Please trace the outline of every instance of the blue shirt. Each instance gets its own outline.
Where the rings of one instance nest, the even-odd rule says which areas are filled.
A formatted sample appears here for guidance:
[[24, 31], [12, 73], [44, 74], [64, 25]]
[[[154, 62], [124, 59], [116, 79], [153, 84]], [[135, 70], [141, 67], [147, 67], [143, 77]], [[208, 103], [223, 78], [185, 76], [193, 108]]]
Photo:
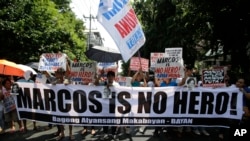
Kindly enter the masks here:
[[140, 86], [140, 82], [139, 81], [135, 81], [130, 84], [134, 87], [139, 87]]
[[173, 86], [177, 86], [177, 83], [173, 81], [172, 81], [169, 83], [168, 84], [164, 81], [160, 83], [160, 87]]
[[[243, 96], [243, 106], [246, 106], [250, 108], [250, 102], [246, 97], [244, 93]], [[247, 92], [245, 93], [250, 93], [250, 89], [248, 87], [244, 87], [244, 90]]]

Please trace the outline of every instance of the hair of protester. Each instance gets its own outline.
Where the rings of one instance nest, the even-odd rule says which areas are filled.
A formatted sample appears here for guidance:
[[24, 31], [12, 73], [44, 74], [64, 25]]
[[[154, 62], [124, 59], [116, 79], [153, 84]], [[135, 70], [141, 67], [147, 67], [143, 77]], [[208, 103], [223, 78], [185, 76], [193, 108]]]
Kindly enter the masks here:
[[6, 78], [2, 81], [2, 85], [5, 85], [7, 81], [11, 82], [12, 81], [8, 78]]
[[194, 68], [189, 64], [185, 66], [186, 70], [192, 70]]
[[111, 71], [108, 71], [107, 74], [107, 76], [115, 76], [115, 72]]
[[149, 81], [154, 81], [154, 75], [150, 76], [149, 77]]
[[62, 73], [63, 74], [67, 71], [63, 70], [65, 69], [61, 67], [56, 70], [57, 73]]

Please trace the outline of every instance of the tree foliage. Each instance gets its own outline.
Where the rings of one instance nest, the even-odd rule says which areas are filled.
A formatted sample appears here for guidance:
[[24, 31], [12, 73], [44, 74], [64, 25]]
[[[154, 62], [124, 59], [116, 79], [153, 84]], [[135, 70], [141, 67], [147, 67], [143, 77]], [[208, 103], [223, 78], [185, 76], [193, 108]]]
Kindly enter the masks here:
[[[133, 5], [144, 30], [146, 37], [146, 42], [140, 50], [142, 53], [142, 57], [149, 58], [151, 52], [164, 52], [165, 48], [172, 47], [183, 47], [183, 56], [185, 64], [194, 64], [195, 60], [204, 60], [205, 53], [210, 49], [215, 52], [218, 47], [218, 40], [224, 47], [224, 60], [220, 65], [232, 65], [232, 70], [236, 73], [248, 74], [250, 71], [250, 64], [248, 63], [250, 59], [248, 55], [249, 49], [249, 45], [250, 6], [249, 2], [245, 0], [235, 0], [231, 1], [225, 0], [187, 0], [183, 1], [179, 0], [136, 0]], [[203, 50], [196, 50], [198, 45]], [[231, 61], [226, 56], [231, 55]], [[215, 60], [219, 56], [213, 56]]]
[[33, 61], [37, 61], [42, 53], [52, 53], [63, 52], [67, 54], [72, 59], [76, 58], [84, 60], [84, 57], [80, 58], [85, 50], [86, 44], [85, 42], [86, 38], [83, 32], [84, 29], [82, 20], [77, 20], [73, 12], [69, 8], [69, 1], [54, 0], [55, 2], [48, 0], [12, 0], [8, 1], [0, 1], [0, 34], [1, 50], [0, 54], [1, 58], [9, 59], [18, 63], [27, 63]]

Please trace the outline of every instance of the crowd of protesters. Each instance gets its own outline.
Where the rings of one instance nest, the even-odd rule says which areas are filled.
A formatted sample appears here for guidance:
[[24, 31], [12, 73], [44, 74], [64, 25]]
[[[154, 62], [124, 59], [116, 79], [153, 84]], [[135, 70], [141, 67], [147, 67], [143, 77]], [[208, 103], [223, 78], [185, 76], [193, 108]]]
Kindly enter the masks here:
[[[4, 133], [5, 126], [4, 123], [10, 123], [11, 132], [15, 132], [15, 122], [18, 122], [20, 132], [27, 132], [26, 120], [19, 120], [17, 114], [16, 106], [15, 105], [14, 100], [11, 94], [11, 86], [16, 82], [28, 82], [35, 83], [35, 76], [29, 72], [31, 77], [27, 80], [24, 78], [15, 78], [8, 76], [1, 76], [0, 79], [0, 133]], [[161, 80], [152, 76], [148, 76], [141, 71], [143, 70], [140, 69], [132, 75], [131, 86], [134, 87], [166, 87], [173, 86], [171, 87], [180, 86], [184, 86], [187, 78], [193, 75], [193, 68], [190, 66], [185, 66], [185, 77], [177, 81], [178, 79], [169, 78], [165, 78]], [[239, 124], [246, 124], [250, 126], [249, 122], [250, 116], [250, 91], [245, 83], [244, 77], [238, 78], [236, 82], [230, 84], [230, 76], [226, 74], [225, 79], [225, 87], [236, 87], [240, 89], [243, 93], [243, 105], [244, 115], [242, 116], [242, 120]], [[183, 126], [179, 127], [156, 127], [153, 136], [159, 136], [159, 133], [164, 130], [176, 132], [177, 137], [182, 137], [184, 129], [187, 132], [191, 132], [197, 135], [201, 135], [210, 136], [210, 133], [203, 127], [187, 127]], [[60, 68], [52, 75], [46, 72], [42, 72], [47, 76], [48, 83], [54, 85], [59, 84], [63, 84], [67, 85], [71, 83], [69, 77], [70, 69], [67, 64], [67, 69]], [[115, 72], [111, 71], [107, 72], [107, 79], [102, 79], [104, 72], [97, 76], [94, 85], [99, 86], [106, 86], [107, 90], [107, 94], [109, 94], [109, 87], [116, 86], [120, 85], [115, 80]], [[109, 126], [105, 126], [102, 128], [103, 133], [101, 137], [102, 139], [117, 138], [118, 133], [120, 129], [118, 124], [117, 126], [111, 126], [111, 131], [109, 130]], [[58, 130], [55, 134], [57, 140], [60, 140], [65, 137], [64, 130], [65, 127], [62, 125], [56, 125]], [[69, 140], [76, 140], [72, 133], [72, 125], [69, 125]], [[224, 137], [224, 128], [219, 128], [218, 137], [223, 140]], [[8, 102], [13, 105], [11, 109], [5, 109], [3, 102]], [[139, 132], [143, 133], [146, 129], [144, 125], [138, 128]], [[86, 135], [88, 126], [83, 126], [82, 134]], [[94, 136], [96, 133], [94, 126], [90, 126], [91, 128], [91, 134]], [[35, 121], [33, 121], [33, 130], [38, 130]], [[52, 128], [52, 124], [49, 124], [47, 130]], [[125, 132], [129, 127], [124, 128]], [[198, 79], [200, 87], [202, 85]], [[124, 133], [129, 134], [129, 131]]]

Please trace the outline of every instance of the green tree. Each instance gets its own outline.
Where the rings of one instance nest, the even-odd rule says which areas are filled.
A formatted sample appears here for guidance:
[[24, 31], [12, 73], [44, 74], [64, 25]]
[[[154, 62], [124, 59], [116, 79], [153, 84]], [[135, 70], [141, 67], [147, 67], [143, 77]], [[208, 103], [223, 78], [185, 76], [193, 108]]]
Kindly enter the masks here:
[[[199, 59], [203, 60], [206, 52], [210, 49], [213, 51], [217, 51], [219, 41], [224, 45], [224, 60], [221, 65], [231, 64], [234, 74], [248, 74], [250, 66], [249, 61], [249, 44], [250, 6], [248, 1], [242, 0], [229, 1], [223, 0], [216, 1], [214, 0], [207, 1], [201, 0], [187, 0], [183, 1], [177, 0], [137, 0], [133, 5], [138, 16], [143, 26], [147, 41], [141, 50], [143, 57], [149, 58], [151, 52], [164, 52], [164, 49], [168, 47], [183, 47], [183, 51], [184, 63], [193, 65], [195, 60]], [[231, 60], [229, 63], [226, 57], [227, 55], [231, 55]], [[202, 51], [197, 51], [196, 46], [201, 46]], [[215, 54], [214, 59], [218, 58]]]
[[[72, 59], [77, 58], [83, 60], [87, 57], [82, 56], [86, 46], [85, 43], [86, 38], [83, 33], [84, 29], [83, 23], [81, 20], [77, 20], [73, 12], [63, 6], [56, 5], [53, 1], [47, 0], [11, 0], [7, 2], [0, 1], [0, 40], [2, 44], [2, 48], [0, 54], [1, 57], [14, 61], [18, 63], [27, 63], [31, 61], [38, 61], [41, 54], [44, 53], [52, 52], [56, 53], [60, 51], [65, 53]], [[68, 3], [64, 4], [67, 5]], [[66, 9], [68, 10], [61, 10]]]

